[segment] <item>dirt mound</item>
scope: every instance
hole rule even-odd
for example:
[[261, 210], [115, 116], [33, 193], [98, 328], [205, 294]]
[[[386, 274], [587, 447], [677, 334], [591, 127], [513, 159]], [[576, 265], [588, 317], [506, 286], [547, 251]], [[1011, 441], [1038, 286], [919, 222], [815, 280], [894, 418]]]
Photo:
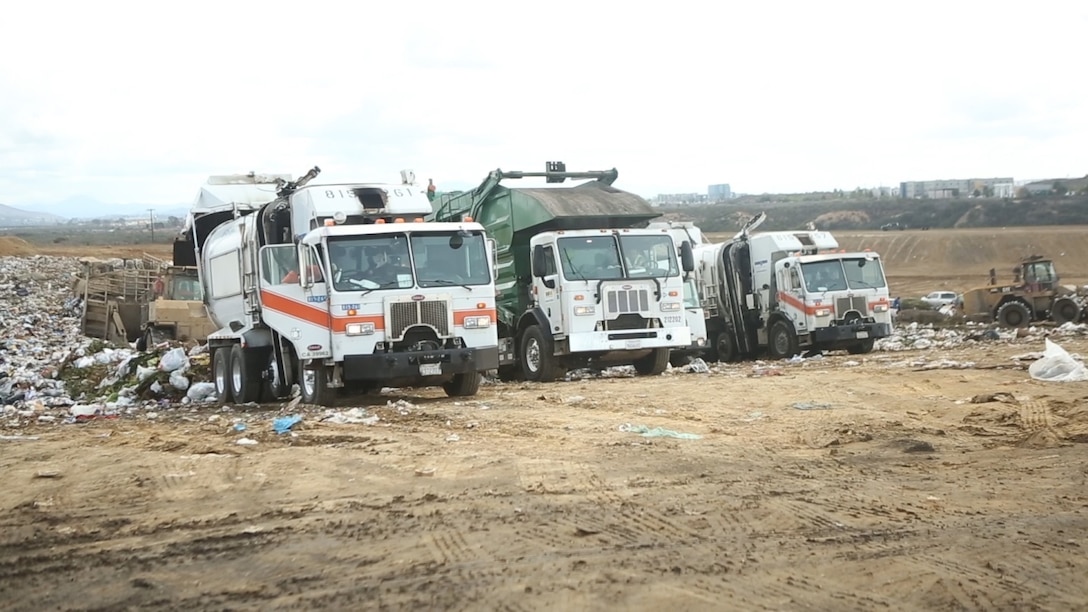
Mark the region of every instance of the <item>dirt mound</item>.
[[36, 251], [32, 245], [20, 238], [12, 236], [0, 236], [0, 256], [22, 256], [33, 255]]
[[869, 214], [863, 211], [851, 210], [845, 211], [834, 211], [825, 213], [818, 216], [813, 221], [817, 227], [833, 229], [840, 228], [855, 228], [868, 225], [871, 221]]

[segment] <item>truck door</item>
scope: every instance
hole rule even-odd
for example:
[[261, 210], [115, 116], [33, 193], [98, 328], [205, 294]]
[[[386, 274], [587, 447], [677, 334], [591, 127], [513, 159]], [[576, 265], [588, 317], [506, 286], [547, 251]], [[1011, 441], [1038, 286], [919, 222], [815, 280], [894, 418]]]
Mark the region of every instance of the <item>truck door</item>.
[[302, 246], [302, 258], [293, 244], [267, 245], [260, 250], [260, 286], [261, 318], [269, 327], [289, 339], [294, 344], [300, 359], [320, 358], [331, 356], [331, 325], [325, 289], [324, 273], [320, 275], [321, 281], [305, 287], [300, 283], [299, 264], [304, 264], [311, 273], [306, 280], [317, 280], [313, 268], [309, 267], [315, 265], [308, 247]]
[[563, 305], [561, 299], [561, 292], [562, 282], [559, 275], [555, 255], [555, 248], [551, 245], [545, 245], [543, 258], [544, 268], [542, 276], [534, 279], [534, 288], [536, 292], [536, 298], [540, 308], [548, 318], [552, 332], [565, 333]]

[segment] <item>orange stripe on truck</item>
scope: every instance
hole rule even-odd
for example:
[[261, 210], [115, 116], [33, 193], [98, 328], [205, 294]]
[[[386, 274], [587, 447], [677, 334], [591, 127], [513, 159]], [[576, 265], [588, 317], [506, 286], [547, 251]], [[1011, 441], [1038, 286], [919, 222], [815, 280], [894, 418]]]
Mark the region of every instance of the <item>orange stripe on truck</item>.
[[792, 295], [782, 292], [778, 293], [778, 300], [786, 303], [800, 310], [802, 310], [809, 315], [815, 315], [815, 311], [821, 308], [825, 308], [825, 306], [814, 306], [806, 305], [803, 301], [798, 299]]
[[314, 307], [302, 302], [271, 292], [262, 290], [260, 294], [262, 305], [266, 308], [328, 329], [330, 322], [330, 315], [326, 309]]

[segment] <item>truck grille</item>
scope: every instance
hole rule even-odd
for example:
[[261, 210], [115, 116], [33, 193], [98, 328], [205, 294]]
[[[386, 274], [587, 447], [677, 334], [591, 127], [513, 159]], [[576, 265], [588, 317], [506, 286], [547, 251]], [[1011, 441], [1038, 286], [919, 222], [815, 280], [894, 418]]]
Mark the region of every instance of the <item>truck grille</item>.
[[649, 312], [649, 293], [647, 289], [643, 288], [626, 290], [622, 289], [606, 291], [606, 297], [607, 311], [612, 314], [635, 313]]
[[867, 297], [863, 296], [838, 298], [836, 301], [836, 315], [841, 318], [846, 315], [849, 311], [854, 310], [858, 311], [863, 316], [868, 316], [867, 307]]
[[449, 318], [448, 303], [443, 300], [426, 301], [397, 302], [391, 303], [390, 318], [389, 340], [394, 340], [402, 338], [406, 329], [416, 325], [427, 325], [432, 326], [440, 337], [449, 336]]

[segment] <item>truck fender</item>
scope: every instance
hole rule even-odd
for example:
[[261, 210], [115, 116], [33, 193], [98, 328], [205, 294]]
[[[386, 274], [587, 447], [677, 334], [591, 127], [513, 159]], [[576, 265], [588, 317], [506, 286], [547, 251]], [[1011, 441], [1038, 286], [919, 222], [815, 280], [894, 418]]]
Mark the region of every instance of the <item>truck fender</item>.
[[522, 314], [518, 321], [515, 338], [520, 336], [524, 329], [532, 325], [538, 325], [541, 329], [543, 335], [549, 340], [553, 340], [553, 334], [547, 317], [539, 307], [534, 308]]

